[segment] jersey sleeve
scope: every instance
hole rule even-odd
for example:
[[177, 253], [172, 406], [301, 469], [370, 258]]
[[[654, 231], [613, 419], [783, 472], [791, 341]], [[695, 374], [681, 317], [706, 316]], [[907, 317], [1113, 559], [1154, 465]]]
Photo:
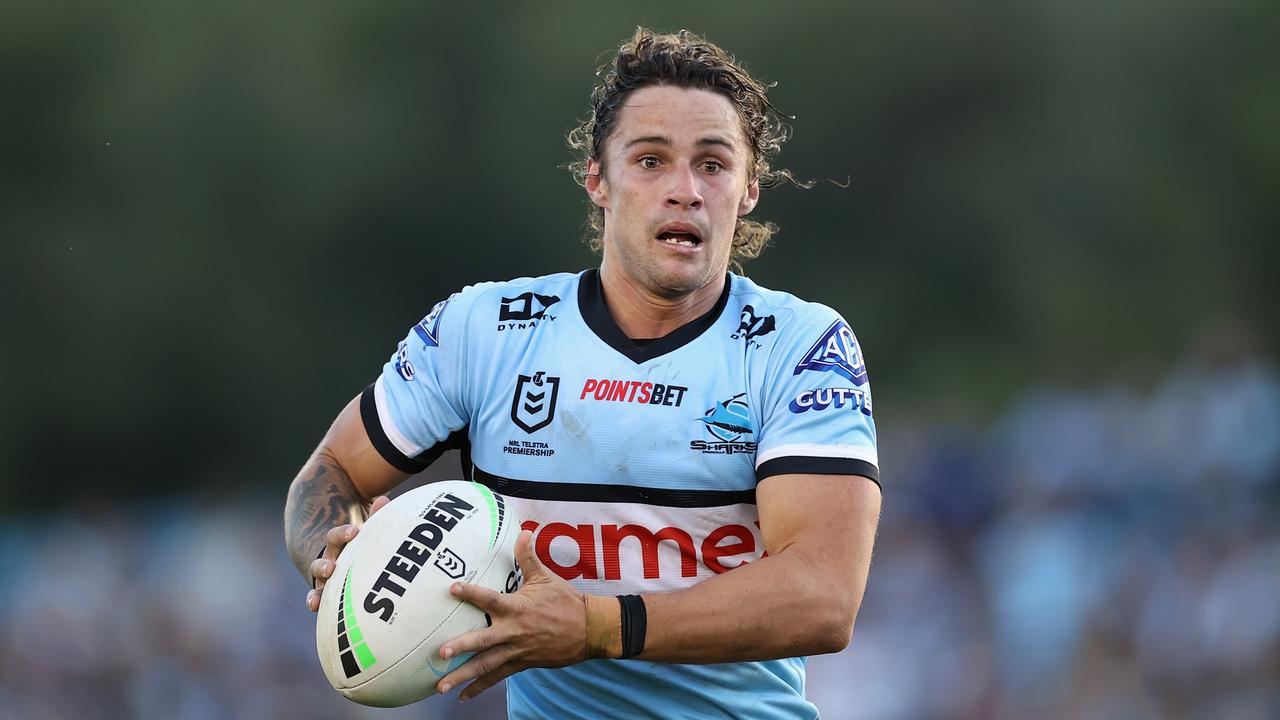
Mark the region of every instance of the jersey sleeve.
[[466, 392], [467, 329], [474, 293], [463, 290], [436, 304], [425, 318], [411, 328], [383, 368], [376, 380], [363, 391], [360, 403], [363, 424], [374, 447], [394, 467], [410, 474], [422, 471], [446, 450], [459, 447], [465, 442], [470, 413]]
[[879, 484], [879, 466], [868, 372], [856, 336], [843, 318], [825, 306], [813, 306], [817, 309], [794, 318], [790, 330], [780, 337], [767, 366], [761, 431], [756, 458], [757, 481], [783, 473], [863, 475]]

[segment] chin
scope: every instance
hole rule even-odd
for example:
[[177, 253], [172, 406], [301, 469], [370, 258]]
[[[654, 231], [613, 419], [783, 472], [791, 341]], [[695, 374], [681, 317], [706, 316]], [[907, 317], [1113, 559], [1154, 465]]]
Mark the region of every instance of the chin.
[[703, 269], [695, 270], [685, 269], [681, 271], [672, 271], [660, 274], [655, 279], [655, 287], [662, 294], [672, 297], [686, 295], [701, 289], [709, 284], [718, 276], [714, 273], [710, 273]]

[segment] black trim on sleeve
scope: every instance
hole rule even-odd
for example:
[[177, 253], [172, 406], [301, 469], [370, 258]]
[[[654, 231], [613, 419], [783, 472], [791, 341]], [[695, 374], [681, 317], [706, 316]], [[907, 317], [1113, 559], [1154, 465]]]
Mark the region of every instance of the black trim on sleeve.
[[700, 336], [719, 319], [728, 302], [732, 277], [726, 274], [724, 287], [716, 303], [709, 311], [660, 338], [635, 340], [628, 337], [619, 327], [607, 308], [598, 269], [589, 269], [580, 274], [577, 296], [580, 313], [592, 332], [618, 352], [638, 364], [666, 354], [682, 347]]
[[[369, 384], [362, 393], [360, 401], [361, 419], [367, 434], [374, 447], [387, 462], [404, 473], [415, 474], [421, 472], [448, 450], [458, 449], [469, 450], [468, 428], [464, 427], [452, 433], [443, 441], [437, 443], [412, 459], [399, 451], [387, 436], [379, 420], [373, 384]], [[464, 471], [468, 461], [463, 459]]]
[[812, 474], [857, 475], [868, 478], [880, 486], [879, 472], [877, 466], [866, 461], [848, 458], [825, 457], [789, 456], [770, 459], [759, 466], [756, 472], [758, 482], [772, 476], [786, 474]]
[[541, 482], [513, 479], [492, 475], [476, 467], [472, 469], [471, 479], [499, 493], [519, 498], [549, 501], [628, 503], [684, 508], [715, 507], [737, 504], [756, 504], [755, 490], [687, 490], [587, 483]]

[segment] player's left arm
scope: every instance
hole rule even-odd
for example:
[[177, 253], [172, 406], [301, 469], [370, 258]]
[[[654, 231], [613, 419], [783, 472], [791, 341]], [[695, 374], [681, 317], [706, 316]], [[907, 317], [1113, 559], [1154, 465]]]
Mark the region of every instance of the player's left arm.
[[[766, 478], [757, 488], [757, 501], [766, 556], [678, 592], [643, 594], [648, 616], [646, 642], [637, 659], [676, 663], [712, 663], [771, 659], [839, 651], [848, 645], [867, 579], [881, 502], [879, 485], [867, 478], [849, 475], [788, 474]], [[492, 626], [458, 637], [440, 648], [445, 658], [470, 651], [477, 654], [439, 682], [440, 693], [470, 682], [460, 697], [467, 700], [512, 674], [528, 667], [560, 667], [596, 657], [619, 658], [622, 652], [620, 604], [614, 597], [585, 595], [544, 567], [533, 552], [530, 533], [524, 532], [517, 543], [516, 552], [526, 584], [515, 594], [503, 595], [476, 585], [457, 583], [452, 588], [456, 596], [479, 606], [493, 617]]]
[[757, 500], [766, 557], [678, 592], [643, 595], [649, 620], [645, 648], [638, 658], [660, 662], [703, 663], [759, 660], [837, 652], [848, 646], [867, 581], [881, 504], [879, 485], [860, 476], [794, 474], [769, 477], [758, 485]]

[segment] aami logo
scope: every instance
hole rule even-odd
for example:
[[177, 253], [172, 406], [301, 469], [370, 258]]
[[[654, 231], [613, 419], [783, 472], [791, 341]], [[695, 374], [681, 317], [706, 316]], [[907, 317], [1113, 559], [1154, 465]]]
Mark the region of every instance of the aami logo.
[[590, 397], [598, 401], [622, 402], [671, 406], [680, 407], [688, 387], [649, 382], [590, 378], [586, 380], [579, 399], [584, 400]]
[[531, 434], [549, 425], [554, 417], [560, 378], [548, 376], [544, 372], [540, 371], [531, 376], [519, 375], [512, 403], [511, 418], [516, 425], [526, 432]]
[[872, 403], [869, 395], [862, 391], [851, 388], [819, 388], [821, 389], [803, 391], [788, 404], [791, 412], [798, 414], [810, 411], [821, 411], [830, 407], [838, 409], [847, 407], [852, 410], [856, 408], [868, 417], [872, 417]]
[[745, 338], [747, 345], [759, 348], [760, 344], [755, 338], [766, 335], [775, 330], [776, 326], [775, 316], [771, 315], [760, 317], [755, 315], [755, 309], [750, 305], [745, 305], [741, 311], [739, 328], [730, 336], [735, 340]]
[[849, 326], [842, 320], [838, 320], [827, 329], [819, 340], [808, 350], [803, 359], [795, 368], [793, 374], [797, 375], [806, 370], [835, 372], [859, 386], [867, 383], [867, 373], [857, 340]]
[[[407, 585], [412, 582], [424, 565], [432, 556], [445, 537], [467, 513], [474, 511], [474, 506], [449, 492], [434, 501], [423, 515], [423, 522], [412, 529], [391, 558], [363, 601], [363, 610], [377, 616], [384, 622], [390, 623], [395, 610], [395, 599], [391, 596], [404, 597]], [[437, 567], [440, 561], [437, 557]]]
[[[622, 553], [640, 553], [642, 578], [653, 579], [661, 577], [662, 569], [659, 562], [659, 543], [670, 542], [679, 550], [681, 578], [697, 577], [699, 562], [716, 574], [721, 574], [752, 561], [759, 545], [755, 531], [745, 525], [731, 524], [715, 528], [699, 541], [689, 531], [676, 527], [665, 527], [655, 531], [640, 525], [592, 524], [571, 525], [563, 522], [553, 522], [542, 525], [534, 521], [523, 521], [521, 528], [535, 533], [533, 549], [544, 565], [566, 580], [583, 579], [621, 580], [623, 573]], [[557, 539], [577, 545], [577, 561], [571, 564], [560, 564], [551, 554], [552, 543]], [[634, 568], [633, 563], [627, 563], [627, 568]]]
[[544, 295], [532, 292], [526, 292], [511, 298], [503, 297], [499, 315], [498, 331], [536, 327], [538, 321], [545, 320], [549, 322], [555, 320], [557, 316], [547, 315], [547, 308], [561, 300], [557, 295]]
[[458, 293], [455, 293], [448, 298], [436, 304], [427, 316], [412, 329], [423, 342], [426, 347], [438, 347], [438, 335], [441, 317], [448, 304]]
[[690, 443], [690, 449], [696, 450], [709, 454], [755, 453], [757, 444], [749, 438], [755, 432], [747, 403], [742, 399], [746, 393], [739, 393], [731, 398], [718, 403], [708, 410], [699, 418], [714, 441], [695, 440]]

